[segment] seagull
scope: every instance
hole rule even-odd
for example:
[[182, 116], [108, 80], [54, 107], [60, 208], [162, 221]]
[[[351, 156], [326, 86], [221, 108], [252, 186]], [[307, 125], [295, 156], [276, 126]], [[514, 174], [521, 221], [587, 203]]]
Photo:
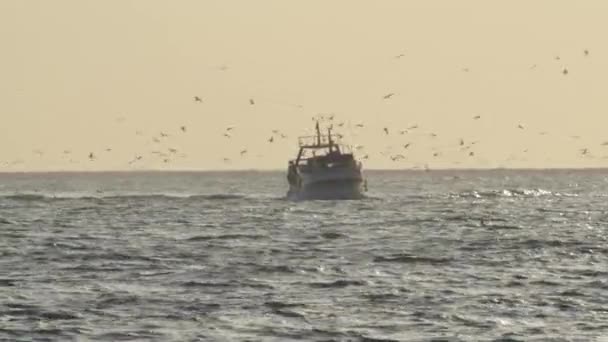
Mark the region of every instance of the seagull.
[[241, 151], [240, 152], [241, 157], [242, 156], [247, 153], [247, 150], [245, 149]]
[[228, 158], [223, 158], [223, 161], [226, 163], [230, 162], [230, 159]]
[[584, 51], [584, 55], [587, 56], [589, 55], [589, 52], [586, 48]]
[[357, 124], [356, 127], [361, 128], [365, 127], [364, 126], [363, 124]]
[[589, 152], [587, 148], [584, 148], [580, 150], [581, 154], [583, 155], [587, 155], [588, 153]]
[[413, 125], [407, 128], [410, 130], [412, 130], [418, 128], [418, 125]]
[[94, 153], [92, 152], [90, 152], [88, 156], [88, 157], [90, 160], [94, 160], [95, 158]]
[[194, 96], [194, 101], [197, 102], [201, 102], [202, 104], [202, 98], [198, 96]]
[[473, 119], [476, 120], [480, 119], [482, 117], [479, 115], [475, 116], [474, 115]]
[[286, 135], [281, 133], [280, 136], [281, 138], [285, 139], [288, 137]]
[[153, 142], [158, 143], [160, 143], [160, 141], [157, 137], [153, 137]]
[[187, 128], [186, 130], [186, 126], [181, 126], [180, 128], [182, 132], [186, 132]]
[[136, 156], [134, 159], [129, 162], [129, 164], [133, 164], [133, 163], [142, 159], [142, 156]]
[[428, 134], [432, 137], [437, 137], [437, 134], [433, 133]]
[[402, 146], [404, 147], [402, 148], [406, 149], [412, 144], [410, 143], [408, 143]]
[[107, 152], [111, 152], [112, 150], [112, 148], [106, 148], [105, 151]]
[[461, 137], [460, 142], [460, 146], [463, 146], [464, 145], [464, 141]]
[[250, 105], [254, 105], [255, 103], [254, 99], [249, 99], [249, 101]]
[[344, 126], [344, 122], [341, 122], [336, 125], [339, 127], [343, 127]]
[[398, 59], [405, 56], [405, 54], [401, 53], [403, 54], [400, 54], [394, 57], [397, 59]]
[[524, 126], [522, 124], [518, 124], [518, 128], [520, 129], [524, 129]]
[[392, 156], [389, 158], [393, 161], [400, 160], [398, 159], [403, 159], [406, 157], [400, 154], [398, 155]]
[[272, 135], [268, 140], [269, 143], [272, 143], [274, 141], [274, 137]]
[[560, 60], [560, 56], [555, 56], [555, 60]]
[[608, 146], [608, 141], [604, 142], [600, 145], [604, 146]]
[[173, 148], [169, 148], [168, 151], [171, 153], [177, 153], [178, 152], [177, 149]]
[[163, 137], [168, 137], [169, 135], [163, 132], [160, 132], [160, 136]]
[[400, 135], [404, 135], [405, 134], [409, 132], [406, 130], [400, 130], [399, 133]]
[[568, 70], [567, 68], [564, 68], [562, 72], [564, 75], [567, 75], [569, 71]]
[[439, 152], [435, 152], [434, 154], [433, 152], [433, 157], [436, 157], [440, 155], [440, 153]]
[[363, 159], [368, 159], [369, 157], [367, 154], [362, 157], [360, 158]]
[[465, 72], [469, 72], [469, 68], [463, 68], [462, 71]]
[[231, 138], [231, 135], [227, 133], [224, 133], [223, 136], [227, 138]]
[[383, 129], [386, 135], [390, 134], [389, 133], [388, 129], [389, 128], [385, 127]]
[[534, 65], [530, 66], [530, 69], [534, 69], [538, 66], [536, 64], [532, 64]]
[[234, 126], [230, 126], [226, 128], [227, 133], [228, 132], [234, 129]]
[[383, 98], [384, 99], [389, 99], [396, 94], [392, 93], [388, 93], [390, 94], [386, 94]]
[[474, 156], [474, 152], [472, 150], [470, 153], [469, 151], [469, 156]]

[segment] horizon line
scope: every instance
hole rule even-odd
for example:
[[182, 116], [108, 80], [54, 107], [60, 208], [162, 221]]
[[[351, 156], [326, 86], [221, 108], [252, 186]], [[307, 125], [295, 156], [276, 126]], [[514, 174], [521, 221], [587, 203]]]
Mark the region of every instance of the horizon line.
[[[282, 169], [176, 169], [172, 170], [154, 169], [126, 170], [122, 169], [109, 169], [105, 170], [17, 170], [13, 171], [7, 170], [0, 170], [0, 175], [15, 174], [51, 174], [98, 173], [191, 173], [228, 173], [251, 172], [267, 172], [271, 173], [278, 172], [286, 172]], [[453, 171], [464, 172], [495, 171], [604, 171], [608, 171], [608, 167], [514, 167], [503, 167], [485, 168], [481, 167], [461, 168], [432, 168], [426, 169], [418, 167], [419, 168], [370, 168], [363, 171], [378, 172], [445, 172]]]

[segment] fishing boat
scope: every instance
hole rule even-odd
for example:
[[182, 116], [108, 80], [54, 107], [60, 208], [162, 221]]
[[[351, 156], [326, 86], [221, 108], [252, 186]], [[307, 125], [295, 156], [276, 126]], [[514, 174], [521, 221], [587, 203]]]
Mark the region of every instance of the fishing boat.
[[286, 198], [294, 200], [309, 200], [358, 199], [362, 198], [367, 186], [362, 175], [362, 163], [356, 159], [352, 151], [348, 152], [348, 147], [340, 142], [341, 135], [333, 135], [331, 125], [327, 130], [327, 135], [322, 134], [318, 122], [316, 122], [316, 136], [306, 136], [298, 138], [299, 150], [296, 158], [289, 161], [287, 173], [289, 188]]

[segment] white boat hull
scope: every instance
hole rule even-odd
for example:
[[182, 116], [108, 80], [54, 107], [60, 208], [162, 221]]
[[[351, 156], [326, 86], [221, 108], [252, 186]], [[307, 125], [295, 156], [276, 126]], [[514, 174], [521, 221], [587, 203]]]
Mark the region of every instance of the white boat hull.
[[342, 170], [329, 171], [309, 174], [301, 174], [299, 186], [295, 185], [291, 186], [287, 194], [288, 198], [294, 200], [327, 200], [350, 199], [360, 199], [364, 197], [364, 182], [359, 169]]

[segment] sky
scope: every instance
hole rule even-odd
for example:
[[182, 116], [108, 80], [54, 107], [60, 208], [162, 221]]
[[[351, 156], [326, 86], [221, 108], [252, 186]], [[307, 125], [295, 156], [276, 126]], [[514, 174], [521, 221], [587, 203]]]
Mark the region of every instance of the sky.
[[607, 0], [568, 1], [564, 0], [508, 1], [469, 0], [297, 1], [273, 0], [101, 0], [4, 0], [0, 2], [0, 171], [113, 170], [137, 170], [284, 169], [297, 151], [297, 136], [309, 134], [314, 127], [313, 116], [334, 114], [334, 126], [348, 144], [363, 146], [355, 152], [367, 169], [428, 167], [433, 168], [503, 168], [608, 167], [607, 133], [608, 46], [604, 36], [608, 31]]

